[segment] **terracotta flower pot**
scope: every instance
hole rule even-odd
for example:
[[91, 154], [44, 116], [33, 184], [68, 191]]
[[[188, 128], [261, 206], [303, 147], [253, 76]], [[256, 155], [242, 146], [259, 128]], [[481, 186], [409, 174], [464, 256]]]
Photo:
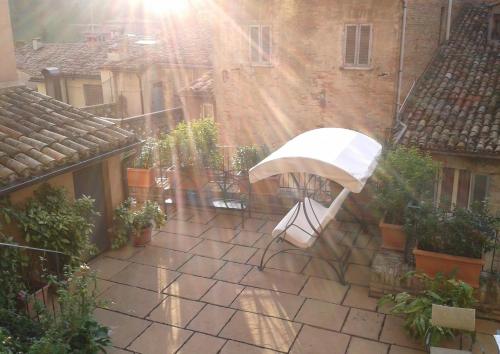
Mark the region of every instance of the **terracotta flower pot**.
[[[251, 193], [259, 195], [274, 195], [278, 194], [280, 185], [280, 176], [276, 175], [265, 179], [255, 183], [251, 184]], [[240, 192], [244, 193], [248, 193], [250, 184], [249, 183], [249, 179], [248, 175], [242, 174], [238, 176], [238, 181]]]
[[434, 252], [421, 250], [417, 248], [413, 251], [415, 256], [416, 264], [416, 269], [426, 273], [431, 277], [440, 272], [446, 274], [448, 274], [456, 270], [456, 278], [465, 282], [475, 288], [479, 288], [479, 279], [482, 268], [485, 263], [484, 260], [472, 258], [457, 256]]
[[127, 176], [128, 186], [131, 187], [149, 188], [155, 184], [155, 177], [154, 168], [144, 169], [131, 168], [127, 168]]
[[379, 223], [379, 227], [382, 238], [382, 248], [399, 251], [404, 251], [405, 249], [407, 237], [402, 225], [392, 224], [385, 223], [384, 217]]
[[173, 167], [167, 170], [167, 177], [172, 187], [173, 185], [175, 189], [186, 190], [201, 190], [209, 181], [207, 172], [203, 169], [189, 168], [180, 170]]
[[43, 304], [43, 306], [47, 307], [50, 301], [49, 296], [50, 296], [49, 291], [50, 285], [48, 284], [35, 281], [33, 285], [34, 289], [28, 293], [23, 291], [19, 294], [18, 299], [18, 304], [19, 308], [26, 311], [29, 316], [36, 316], [35, 305], [37, 302]]
[[133, 242], [134, 246], [139, 247], [144, 246], [151, 241], [152, 235], [152, 225], [148, 227], [143, 229], [139, 232], [134, 234], [133, 237]]

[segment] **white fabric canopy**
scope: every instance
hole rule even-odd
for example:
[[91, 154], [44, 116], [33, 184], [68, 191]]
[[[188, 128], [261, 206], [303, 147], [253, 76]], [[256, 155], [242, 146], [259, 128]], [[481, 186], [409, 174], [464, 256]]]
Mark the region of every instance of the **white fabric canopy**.
[[361, 133], [351, 130], [339, 128], [322, 128], [309, 131], [301, 134], [292, 139], [255, 166], [249, 172], [250, 182], [253, 183], [277, 174], [294, 173], [307, 173], [317, 175], [336, 182], [355, 193], [359, 193], [363, 188], [367, 180], [373, 173], [382, 150], [382, 146], [375, 140]]

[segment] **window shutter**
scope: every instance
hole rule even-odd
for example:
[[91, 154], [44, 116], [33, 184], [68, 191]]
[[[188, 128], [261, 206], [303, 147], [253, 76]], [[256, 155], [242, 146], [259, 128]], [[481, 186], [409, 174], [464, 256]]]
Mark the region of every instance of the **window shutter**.
[[356, 65], [356, 49], [357, 29], [357, 25], [346, 25], [345, 30], [345, 56], [344, 60], [346, 65]]
[[453, 168], [446, 168], [446, 167], [442, 169], [442, 179], [440, 199], [440, 206], [448, 210], [451, 206], [453, 191], [454, 177], [454, 173], [455, 173]]
[[358, 61], [358, 65], [370, 65], [370, 52], [371, 30], [371, 25], [361, 25], [360, 28], [359, 40]]
[[458, 191], [457, 195], [456, 206], [460, 208], [467, 208], [469, 203], [469, 199], [471, 179], [471, 175], [470, 171], [464, 170], [460, 170], [459, 172]]
[[480, 202], [484, 201], [487, 197], [488, 189], [489, 176], [485, 175], [475, 175], [474, 177], [474, 181], [473, 185], [471, 202]]
[[260, 28], [262, 29], [261, 36], [262, 62], [270, 63], [271, 49], [271, 31], [270, 26], [263, 26]]
[[259, 62], [259, 46], [260, 42], [259, 33], [259, 27], [257, 26], [251, 26], [250, 29], [250, 58], [252, 62]]

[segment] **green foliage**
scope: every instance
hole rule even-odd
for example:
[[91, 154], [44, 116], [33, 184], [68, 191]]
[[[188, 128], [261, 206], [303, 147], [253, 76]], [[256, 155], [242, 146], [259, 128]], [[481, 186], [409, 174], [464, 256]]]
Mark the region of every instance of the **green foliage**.
[[[11, 247], [0, 247], [0, 308], [7, 309], [12, 309], [16, 307], [18, 294], [22, 291], [26, 290], [26, 285], [22, 275], [26, 273], [26, 269], [28, 262], [27, 256], [20, 251], [20, 249]], [[4, 236], [0, 233], [0, 242], [12, 244], [15, 243], [12, 238]]]
[[94, 251], [89, 239], [94, 227], [92, 219], [97, 214], [94, 210], [94, 200], [86, 196], [73, 201], [69, 199], [64, 189], [59, 187], [53, 187], [47, 184], [43, 184], [26, 203], [24, 207], [15, 210], [15, 217], [24, 232], [26, 242], [31, 246], [58, 251], [77, 258], [84, 259]]
[[457, 332], [447, 328], [431, 325], [432, 304], [444, 305], [453, 307], [472, 308], [476, 302], [472, 287], [461, 281], [439, 274], [433, 279], [423, 273], [410, 272], [404, 278], [416, 281], [421, 285], [423, 290], [414, 295], [404, 292], [397, 294], [389, 294], [380, 299], [379, 306], [389, 303], [394, 304], [390, 311], [392, 314], [405, 316], [404, 327], [411, 337], [431, 345], [436, 346], [444, 340], [453, 338]]
[[471, 209], [457, 208], [450, 212], [444, 209], [436, 208], [429, 204], [424, 204], [417, 208], [412, 208], [411, 212], [407, 213], [405, 224], [405, 230], [410, 237], [414, 237], [418, 242], [418, 248], [423, 250], [479, 259], [482, 258], [483, 253], [491, 251], [495, 248], [496, 230], [500, 224], [500, 217], [491, 216], [488, 206], [485, 202], [473, 205]]
[[249, 169], [254, 166], [262, 160], [269, 154], [269, 149], [265, 146], [261, 146], [252, 145], [248, 146], [238, 146], [232, 158], [233, 163], [233, 167], [235, 170], [244, 174], [248, 174]]
[[380, 162], [376, 171], [375, 178], [378, 184], [375, 193], [375, 206], [381, 214], [386, 214], [386, 222], [400, 224], [404, 224], [405, 211], [408, 204], [423, 201], [430, 201], [433, 197], [434, 184], [438, 169], [438, 165], [432, 160], [431, 156], [414, 148], [399, 147], [394, 150], [389, 151]]
[[120, 204], [115, 210], [113, 219], [114, 225], [115, 237], [112, 244], [112, 248], [115, 249], [119, 248], [127, 244], [131, 234], [140, 232], [143, 229], [152, 226], [154, 224], [158, 227], [164, 224], [165, 220], [165, 215], [157, 203], [151, 201], [147, 201], [139, 208], [135, 208], [135, 201], [130, 198]]
[[43, 334], [43, 329], [40, 323], [32, 320], [24, 314], [17, 313], [12, 309], [0, 308], [0, 353], [27, 353], [34, 342], [38, 341]]
[[142, 146], [140, 153], [133, 162], [131, 167], [141, 169], [148, 169], [154, 167], [155, 163], [155, 150], [157, 146], [157, 142], [152, 138], [148, 138]]

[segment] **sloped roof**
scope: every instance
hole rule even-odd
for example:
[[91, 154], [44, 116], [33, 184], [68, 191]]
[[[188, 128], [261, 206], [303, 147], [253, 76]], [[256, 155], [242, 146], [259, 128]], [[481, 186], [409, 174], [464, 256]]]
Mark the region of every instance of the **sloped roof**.
[[37, 50], [33, 49], [32, 44], [27, 44], [17, 48], [15, 52], [17, 65], [18, 69], [29, 74], [32, 79], [44, 79], [41, 70], [48, 67], [55, 67], [59, 68], [62, 74], [82, 76], [94, 76], [99, 77], [100, 73], [100, 69], [107, 59], [107, 49], [110, 44], [109, 42], [100, 42], [90, 45], [82, 42], [80, 43], [43, 43], [43, 46]]
[[0, 186], [15, 184], [49, 172], [64, 166], [69, 166], [85, 160], [137, 142], [135, 135], [119, 128], [115, 124], [44, 95], [23, 86], [0, 89]]
[[409, 103], [402, 116], [402, 121], [408, 126], [400, 142], [405, 145], [410, 145], [434, 151], [463, 153], [483, 155], [500, 155], [500, 48], [487, 42], [488, 18], [489, 13], [487, 5], [466, 8], [461, 19], [449, 42], [443, 45], [430, 67], [420, 80], [416, 89], [409, 99]]
[[213, 74], [211, 70], [203, 74], [198, 78], [191, 82], [189, 86], [181, 90], [180, 93], [184, 95], [201, 96], [209, 96], [213, 95]]

